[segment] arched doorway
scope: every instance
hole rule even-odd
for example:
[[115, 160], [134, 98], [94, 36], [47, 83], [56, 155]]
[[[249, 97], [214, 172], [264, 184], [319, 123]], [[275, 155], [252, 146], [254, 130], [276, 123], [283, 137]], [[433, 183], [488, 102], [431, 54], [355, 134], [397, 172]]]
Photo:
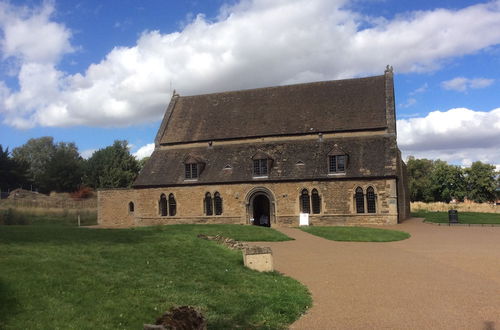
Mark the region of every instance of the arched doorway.
[[273, 195], [271, 191], [266, 188], [261, 187], [252, 189], [247, 195], [246, 201], [247, 209], [247, 219], [250, 224], [270, 227], [272, 223], [275, 223], [275, 204]]
[[270, 227], [270, 204], [269, 200], [267, 196], [263, 194], [260, 194], [254, 197], [252, 204], [253, 204], [253, 213], [254, 225], [265, 226]]

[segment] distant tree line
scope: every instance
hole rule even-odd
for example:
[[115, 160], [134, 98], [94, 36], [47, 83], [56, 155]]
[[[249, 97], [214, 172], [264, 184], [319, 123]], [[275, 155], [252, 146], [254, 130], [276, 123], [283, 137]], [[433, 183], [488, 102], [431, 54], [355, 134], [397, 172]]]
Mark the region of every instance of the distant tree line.
[[129, 150], [127, 141], [115, 141], [111, 146], [95, 151], [89, 159], [83, 159], [80, 155], [77, 147], [74, 143], [60, 142], [55, 144], [52, 137], [42, 137], [28, 140], [25, 144], [10, 151], [0, 146], [0, 188], [2, 192], [18, 188], [32, 189], [44, 193], [48, 193], [52, 191], [63, 192], [73, 192], [84, 186], [96, 189], [101, 188], [114, 188], [129, 187], [137, 175], [143, 163], [135, 159]]
[[480, 203], [485, 202], [490, 202], [495, 200], [495, 189], [500, 186], [500, 182], [499, 173], [495, 171], [495, 166], [477, 161], [473, 163], [470, 167], [464, 168], [459, 166], [451, 165], [444, 161], [440, 160], [418, 159], [413, 157], [409, 157], [407, 164], [409, 179], [410, 197], [411, 201], [436, 202], [449, 202], [453, 200], [462, 201], [466, 199]]

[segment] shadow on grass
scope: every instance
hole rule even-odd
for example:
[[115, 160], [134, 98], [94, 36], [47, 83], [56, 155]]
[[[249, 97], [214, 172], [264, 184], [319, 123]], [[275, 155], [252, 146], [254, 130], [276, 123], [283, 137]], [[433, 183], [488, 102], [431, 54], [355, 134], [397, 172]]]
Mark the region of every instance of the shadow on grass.
[[14, 294], [8, 286], [0, 279], [0, 329], [2, 329], [6, 326], [8, 319], [15, 315], [19, 310], [19, 304]]
[[48, 226], [3, 226], [0, 230], [0, 243], [7, 244], [39, 243], [62, 244], [101, 243], [138, 243], [142, 242], [155, 233], [154, 231], [149, 231], [129, 229], [91, 229], [62, 226]]

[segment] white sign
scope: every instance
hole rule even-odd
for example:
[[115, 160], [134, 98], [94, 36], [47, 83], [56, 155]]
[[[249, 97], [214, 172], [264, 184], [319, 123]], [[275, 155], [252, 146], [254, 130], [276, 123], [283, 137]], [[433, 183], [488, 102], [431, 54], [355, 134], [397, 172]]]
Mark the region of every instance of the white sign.
[[309, 226], [309, 214], [307, 213], [300, 213], [299, 220], [299, 226]]

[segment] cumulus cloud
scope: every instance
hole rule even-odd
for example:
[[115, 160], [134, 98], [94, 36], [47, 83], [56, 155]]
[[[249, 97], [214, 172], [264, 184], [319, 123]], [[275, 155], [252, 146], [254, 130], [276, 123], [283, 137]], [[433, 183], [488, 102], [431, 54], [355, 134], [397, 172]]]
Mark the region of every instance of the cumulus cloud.
[[457, 77], [450, 80], [441, 82], [441, 86], [446, 90], [452, 90], [461, 92], [465, 92], [469, 89], [478, 89], [488, 87], [494, 83], [494, 79], [480, 78], [469, 79], [462, 77]]
[[500, 163], [500, 149], [498, 145], [500, 138], [500, 108], [495, 109], [488, 112], [476, 111], [464, 108], [457, 108], [444, 111], [434, 111], [423, 117], [397, 120], [398, 140], [398, 145], [406, 156], [412, 155], [418, 158], [440, 159], [466, 165], [476, 160], [496, 164]]
[[[89, 66], [84, 73], [70, 74], [57, 70], [57, 64], [62, 56], [73, 49], [70, 43], [71, 33], [63, 24], [52, 21], [53, 7], [45, 2], [40, 9], [20, 9], [4, 3], [0, 9], [2, 17], [12, 16], [2, 24], [2, 58], [13, 58], [20, 63], [18, 78], [19, 90], [1, 90], [0, 109], [3, 113], [4, 122], [16, 127], [85, 125], [102, 126], [123, 126], [160, 119], [172, 92], [170, 85], [182, 95], [320, 80], [352, 77], [369, 74], [381, 74], [386, 64], [392, 64], [398, 72], [416, 72], [434, 70], [446, 59], [476, 52], [487, 47], [500, 43], [500, 0], [456, 10], [440, 9], [407, 13], [390, 20], [367, 17], [348, 9], [349, 0], [291, 0], [287, 1], [243, 0], [232, 6], [224, 6], [215, 20], [211, 21], [198, 14], [179, 31], [165, 34], [158, 31], [144, 31], [133, 47], [116, 47], [99, 62]], [[46, 48], [43, 44], [48, 38], [51, 43]], [[24, 32], [37, 31], [34, 37]]]
[[154, 150], [155, 145], [154, 143], [150, 143], [141, 147], [134, 153], [132, 154], [134, 155], [136, 159], [140, 160], [151, 155]]

